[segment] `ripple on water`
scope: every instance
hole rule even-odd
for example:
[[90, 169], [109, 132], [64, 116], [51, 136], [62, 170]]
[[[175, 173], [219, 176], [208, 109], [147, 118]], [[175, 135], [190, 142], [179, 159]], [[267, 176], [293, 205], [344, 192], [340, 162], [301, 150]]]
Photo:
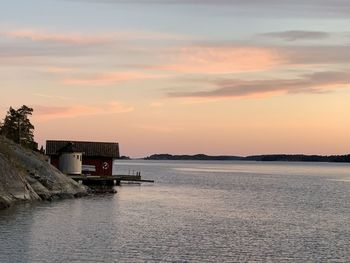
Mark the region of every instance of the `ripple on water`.
[[350, 184], [342, 181], [350, 166], [317, 164], [268, 164], [232, 162], [199, 163], [195, 162], [171, 162], [155, 163], [138, 161], [135, 169], [133, 160], [121, 164], [118, 168], [127, 170], [141, 170], [145, 178], [156, 179], [156, 184], [140, 186], [123, 186], [118, 188], [118, 194], [93, 196], [84, 198], [32, 205], [21, 205], [9, 210], [0, 212], [0, 262], [219, 262], [246, 262], [250, 261], [277, 262], [350, 262], [350, 230], [349, 220], [350, 208]]

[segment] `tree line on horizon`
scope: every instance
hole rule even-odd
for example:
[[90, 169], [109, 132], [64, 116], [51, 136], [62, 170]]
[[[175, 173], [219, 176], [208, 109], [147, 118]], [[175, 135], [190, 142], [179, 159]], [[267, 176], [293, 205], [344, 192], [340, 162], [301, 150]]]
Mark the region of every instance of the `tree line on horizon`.
[[220, 161], [276, 161], [299, 162], [350, 162], [350, 154], [346, 155], [332, 155], [328, 156], [316, 155], [292, 154], [282, 154], [260, 155], [255, 155], [243, 157], [244, 156], [212, 156], [203, 154], [189, 155], [182, 155], [160, 154], [154, 154], [143, 159], [150, 160], [197, 160]]

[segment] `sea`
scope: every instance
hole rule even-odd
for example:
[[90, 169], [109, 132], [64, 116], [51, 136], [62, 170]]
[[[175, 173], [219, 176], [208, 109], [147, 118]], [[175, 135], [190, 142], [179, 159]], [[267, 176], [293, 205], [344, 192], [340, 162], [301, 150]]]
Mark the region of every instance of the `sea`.
[[116, 187], [118, 194], [95, 195], [77, 199], [21, 204], [7, 210], [0, 211], [0, 262], [350, 262], [350, 164], [320, 163], [226, 161], [163, 161], [125, 160], [114, 163], [114, 173], [132, 174], [140, 171], [144, 179], [153, 179], [156, 183], [126, 184]]

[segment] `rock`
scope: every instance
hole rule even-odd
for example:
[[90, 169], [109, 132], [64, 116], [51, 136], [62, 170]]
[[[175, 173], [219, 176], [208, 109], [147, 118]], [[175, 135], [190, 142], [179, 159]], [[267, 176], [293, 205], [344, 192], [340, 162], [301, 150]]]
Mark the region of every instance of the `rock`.
[[2, 209], [9, 208], [10, 206], [10, 201], [7, 200], [1, 197], [0, 198], [0, 210]]
[[87, 195], [87, 188], [79, 184], [65, 175], [48, 163], [46, 157], [36, 152], [24, 148], [0, 136], [0, 209], [6, 208], [13, 203], [19, 201], [47, 200], [51, 200], [59, 198], [69, 198]]

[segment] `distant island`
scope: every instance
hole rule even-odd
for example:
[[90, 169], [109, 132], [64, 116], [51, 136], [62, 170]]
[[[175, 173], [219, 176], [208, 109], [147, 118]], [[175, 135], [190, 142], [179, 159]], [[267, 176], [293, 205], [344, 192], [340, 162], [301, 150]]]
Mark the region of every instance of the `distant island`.
[[204, 160], [209, 161], [207, 160], [216, 161], [238, 161], [236, 160], [243, 161], [275, 161], [298, 162], [341, 162], [345, 163], [350, 162], [350, 155], [333, 155], [329, 156], [313, 155], [309, 155], [297, 154], [293, 155], [285, 154], [260, 155], [246, 156], [247, 157], [237, 156], [224, 156], [226, 155], [218, 156], [212, 156], [203, 154], [189, 155], [182, 155], [160, 154], [155, 154], [143, 159], [148, 160]]

